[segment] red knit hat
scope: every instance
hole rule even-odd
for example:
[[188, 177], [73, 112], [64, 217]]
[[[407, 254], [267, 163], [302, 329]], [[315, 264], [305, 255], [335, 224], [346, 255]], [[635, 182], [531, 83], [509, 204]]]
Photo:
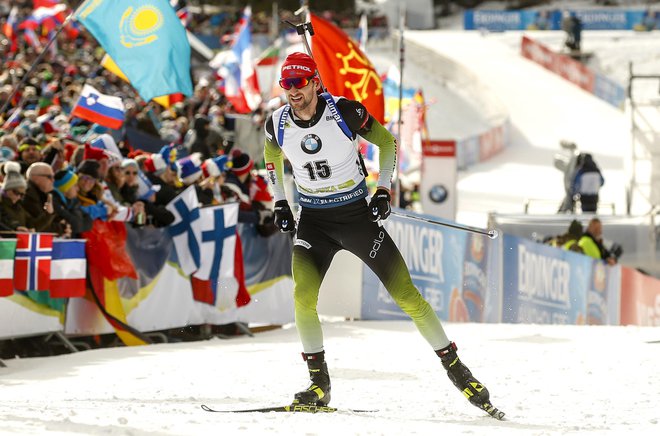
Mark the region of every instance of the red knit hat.
[[88, 143], [84, 143], [84, 149], [83, 160], [93, 159], [98, 161], [103, 159], [107, 159], [108, 157], [103, 150], [98, 148], [93, 147]]
[[281, 78], [310, 77], [316, 74], [317, 66], [313, 58], [305, 53], [295, 52], [286, 57], [281, 69]]
[[254, 163], [250, 156], [238, 149], [232, 150], [232, 166], [230, 170], [236, 175], [239, 176], [248, 173], [253, 167]]

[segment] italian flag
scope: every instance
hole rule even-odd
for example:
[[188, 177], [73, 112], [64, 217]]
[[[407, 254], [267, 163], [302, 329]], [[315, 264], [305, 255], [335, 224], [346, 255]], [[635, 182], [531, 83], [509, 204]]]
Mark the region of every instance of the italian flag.
[[13, 277], [14, 269], [14, 260], [16, 248], [16, 239], [4, 239], [0, 241], [0, 297], [9, 296], [14, 293]]

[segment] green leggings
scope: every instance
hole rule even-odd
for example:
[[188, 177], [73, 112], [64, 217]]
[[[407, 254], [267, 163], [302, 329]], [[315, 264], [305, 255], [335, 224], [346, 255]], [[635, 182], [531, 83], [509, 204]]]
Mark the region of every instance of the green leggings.
[[437, 316], [430, 305], [424, 299], [412, 282], [409, 271], [401, 254], [391, 238], [383, 227], [369, 219], [367, 204], [364, 199], [343, 206], [319, 209], [303, 208], [298, 225], [296, 241], [293, 251], [292, 265], [294, 283], [295, 320], [305, 354], [323, 351], [323, 334], [317, 311], [319, 288], [334, 256], [340, 250], [345, 249], [359, 257], [378, 277], [394, 300], [404, 312], [410, 316], [420, 332], [434, 350], [442, 349], [450, 343]]

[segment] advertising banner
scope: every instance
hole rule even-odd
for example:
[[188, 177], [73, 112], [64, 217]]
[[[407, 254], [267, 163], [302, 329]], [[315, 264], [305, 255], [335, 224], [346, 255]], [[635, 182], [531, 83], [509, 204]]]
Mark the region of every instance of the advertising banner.
[[618, 325], [620, 316], [620, 295], [621, 273], [621, 265], [610, 266], [600, 260], [592, 260], [592, 269], [587, 292], [587, 324], [594, 325]]
[[[385, 228], [401, 251], [410, 272], [414, 284], [441, 319], [456, 322], [500, 322], [501, 314], [502, 296], [500, 292], [501, 246], [498, 240], [494, 241], [485, 236], [443, 226], [409, 219], [396, 215], [391, 215], [384, 223]], [[401, 311], [377, 277], [368, 267], [363, 266], [363, 291], [361, 317], [368, 320], [407, 319], [407, 315]], [[405, 211], [410, 215], [434, 219], [438, 218]]]
[[503, 259], [503, 308], [502, 321], [513, 323], [562, 324], [586, 324], [586, 292], [592, 273], [592, 259], [588, 257], [568, 251], [561, 250], [529, 240], [504, 234]]
[[626, 325], [655, 326], [660, 326], [660, 280], [627, 267], [623, 267], [621, 273], [621, 314], [620, 325]]
[[453, 292], [450, 301], [450, 309], [449, 320], [456, 322], [500, 322], [502, 305], [500, 271], [501, 248], [500, 239], [493, 241], [484, 235], [476, 233], [466, 233], [467, 238], [463, 263], [463, 272], [462, 293]]
[[593, 72], [583, 64], [573, 59], [568, 56], [556, 53], [544, 45], [526, 36], [523, 36], [521, 46], [521, 52], [523, 56], [539, 64], [545, 68], [559, 75], [574, 84], [589, 92], [593, 92], [595, 80], [595, 76]]
[[616, 8], [609, 9], [591, 9], [545, 10], [541, 11], [533, 10], [508, 11], [496, 10], [468, 10], [464, 12], [464, 30], [486, 30], [495, 32], [511, 30], [562, 30], [562, 20], [565, 14], [574, 14], [581, 20], [583, 30], [625, 30], [648, 31], [660, 28], [660, 11], [644, 10], [628, 10]]
[[431, 215], [450, 220], [455, 219], [457, 200], [456, 182], [457, 178], [456, 145], [455, 141], [424, 141], [422, 145], [422, 165], [420, 189], [422, 207], [425, 213]]
[[62, 312], [37, 303], [22, 293], [16, 293], [11, 296], [0, 298], [0, 339], [34, 335], [52, 332], [62, 331], [64, 327], [62, 323]]
[[[463, 262], [466, 246], [466, 233], [461, 231], [438, 225], [411, 220], [392, 214], [383, 224], [385, 228], [401, 251], [411, 274], [413, 282], [441, 319], [448, 320], [451, 294], [461, 292], [463, 279]], [[407, 319], [408, 317], [392, 299], [383, 285], [369, 268], [364, 265], [363, 281], [362, 318], [368, 320]]]
[[582, 63], [577, 61], [566, 55], [552, 51], [551, 49], [536, 41], [526, 36], [522, 36], [521, 51], [522, 56], [527, 58], [569, 81], [619, 109], [623, 109], [626, 97], [626, 92], [624, 87], [611, 79], [599, 73], [594, 72]]
[[553, 11], [535, 11], [531, 10], [517, 11], [472, 10], [466, 10], [464, 13], [464, 28], [467, 30], [476, 30], [483, 29], [491, 31], [522, 30], [557, 30]]

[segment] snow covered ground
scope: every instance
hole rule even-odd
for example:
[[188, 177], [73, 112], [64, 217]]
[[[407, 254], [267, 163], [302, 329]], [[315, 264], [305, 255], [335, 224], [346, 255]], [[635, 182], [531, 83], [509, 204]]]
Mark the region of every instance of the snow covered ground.
[[625, 327], [447, 324], [445, 329], [459, 347], [459, 355], [491, 392], [493, 403], [507, 413], [508, 420], [500, 423], [469, 404], [448, 380], [436, 356], [409, 322], [326, 322], [325, 326], [326, 350], [333, 386], [331, 406], [349, 408], [379, 409], [371, 414], [213, 414], [200, 410], [201, 403], [223, 410], [283, 404], [290, 400], [295, 391], [306, 386], [306, 367], [299, 354], [300, 348], [295, 328], [287, 328], [235, 339], [96, 350], [61, 356], [7, 361], [8, 368], [0, 368], [0, 434], [171, 435], [431, 435], [584, 435], [659, 434], [660, 426], [656, 395], [660, 390], [660, 329]]

